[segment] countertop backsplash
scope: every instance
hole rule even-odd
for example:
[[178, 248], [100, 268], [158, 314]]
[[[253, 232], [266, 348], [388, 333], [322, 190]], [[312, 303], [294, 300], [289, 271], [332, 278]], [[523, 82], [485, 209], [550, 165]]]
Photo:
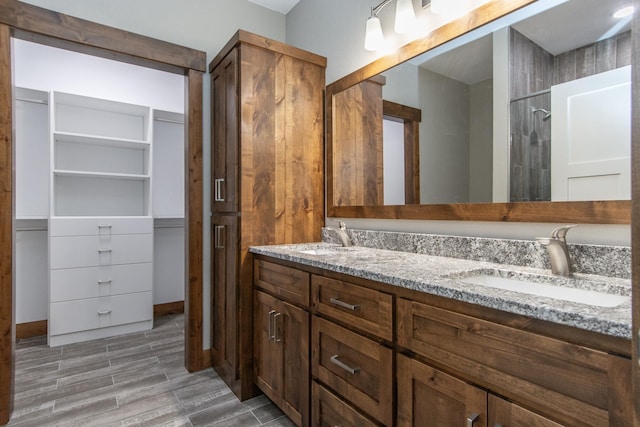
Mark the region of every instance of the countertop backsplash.
[[[359, 246], [454, 258], [546, 269], [550, 269], [550, 261], [546, 249], [535, 241], [459, 236], [349, 229], [347, 231], [355, 246]], [[627, 279], [631, 278], [631, 247], [577, 244], [567, 243], [572, 261], [574, 272]], [[322, 229], [322, 238], [324, 242], [341, 243], [332, 227]]]

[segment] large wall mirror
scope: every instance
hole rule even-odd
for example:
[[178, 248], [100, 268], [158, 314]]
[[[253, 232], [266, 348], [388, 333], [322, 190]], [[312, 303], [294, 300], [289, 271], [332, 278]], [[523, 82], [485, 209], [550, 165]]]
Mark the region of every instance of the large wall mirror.
[[493, 1], [403, 47], [394, 57], [384, 57], [327, 87], [328, 175], [327, 179], [329, 216], [342, 217], [601, 223], [629, 223], [631, 186], [631, 17], [614, 18], [614, 12], [628, 4], [628, 0], [544, 0], [536, 1]]

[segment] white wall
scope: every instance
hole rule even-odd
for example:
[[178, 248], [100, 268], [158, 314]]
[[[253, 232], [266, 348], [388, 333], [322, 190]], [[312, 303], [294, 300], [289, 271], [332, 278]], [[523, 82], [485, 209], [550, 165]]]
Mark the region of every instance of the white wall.
[[[269, 10], [245, 0], [108, 0], [85, 0], [79, 1], [57, 0], [23, 0], [27, 3], [103, 24], [207, 52], [207, 65], [238, 29], [243, 29], [280, 41], [285, 42], [285, 16], [280, 13]], [[210, 206], [210, 109], [209, 78], [205, 75], [203, 93], [203, 116], [204, 202], [203, 211], [204, 219], [209, 218]], [[210, 316], [210, 223], [205, 220], [203, 226], [204, 265], [203, 270], [203, 317], [207, 320]], [[210, 325], [206, 320], [203, 324], [203, 343], [205, 349], [210, 347]]]
[[[327, 82], [333, 82], [365, 65], [396, 47], [409, 42], [410, 36], [393, 35], [393, 7], [389, 6], [380, 14], [385, 34], [391, 45], [386, 51], [373, 53], [364, 50], [364, 31], [366, 20], [370, 13], [370, 7], [380, 3], [375, 0], [301, 0], [287, 15], [287, 42], [301, 48], [310, 50], [328, 57]], [[548, 235], [555, 224], [537, 223], [520, 223], [437, 221], [363, 220], [346, 219], [348, 226], [355, 228], [425, 232], [430, 233], [511, 238], [531, 240], [538, 236]], [[584, 243], [613, 244], [630, 246], [630, 227], [626, 225], [582, 225], [569, 233], [568, 240], [572, 243]], [[434, 28], [437, 24], [428, 22], [425, 12], [420, 10], [420, 1], [414, 0], [414, 6], [424, 31]], [[535, 7], [541, 7], [553, 1], [540, 0]]]

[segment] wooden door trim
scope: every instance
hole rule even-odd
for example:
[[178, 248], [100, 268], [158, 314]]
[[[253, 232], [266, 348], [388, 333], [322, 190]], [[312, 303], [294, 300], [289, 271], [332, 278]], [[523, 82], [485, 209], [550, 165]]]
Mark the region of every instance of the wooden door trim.
[[11, 413], [13, 381], [15, 328], [14, 324], [13, 251], [14, 240], [13, 227], [14, 207], [13, 180], [12, 73], [10, 36], [65, 49], [180, 74], [186, 76], [185, 112], [187, 125], [185, 129], [185, 211], [187, 215], [185, 225], [186, 268], [185, 275], [185, 366], [191, 372], [211, 366], [203, 350], [202, 324], [203, 302], [202, 288], [203, 282], [203, 192], [202, 159], [203, 116], [202, 105], [202, 75], [206, 70], [206, 53], [55, 12], [15, 0], [0, 0], [0, 424], [7, 424]]

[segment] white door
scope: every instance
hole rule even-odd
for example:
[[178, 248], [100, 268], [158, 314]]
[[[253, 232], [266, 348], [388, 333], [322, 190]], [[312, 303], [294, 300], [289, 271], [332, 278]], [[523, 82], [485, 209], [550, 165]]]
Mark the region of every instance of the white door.
[[551, 149], [551, 197], [553, 201], [610, 200], [630, 199], [631, 181], [630, 171], [631, 165], [630, 150], [631, 122], [631, 67], [629, 66], [554, 86], [551, 90], [552, 122]]

